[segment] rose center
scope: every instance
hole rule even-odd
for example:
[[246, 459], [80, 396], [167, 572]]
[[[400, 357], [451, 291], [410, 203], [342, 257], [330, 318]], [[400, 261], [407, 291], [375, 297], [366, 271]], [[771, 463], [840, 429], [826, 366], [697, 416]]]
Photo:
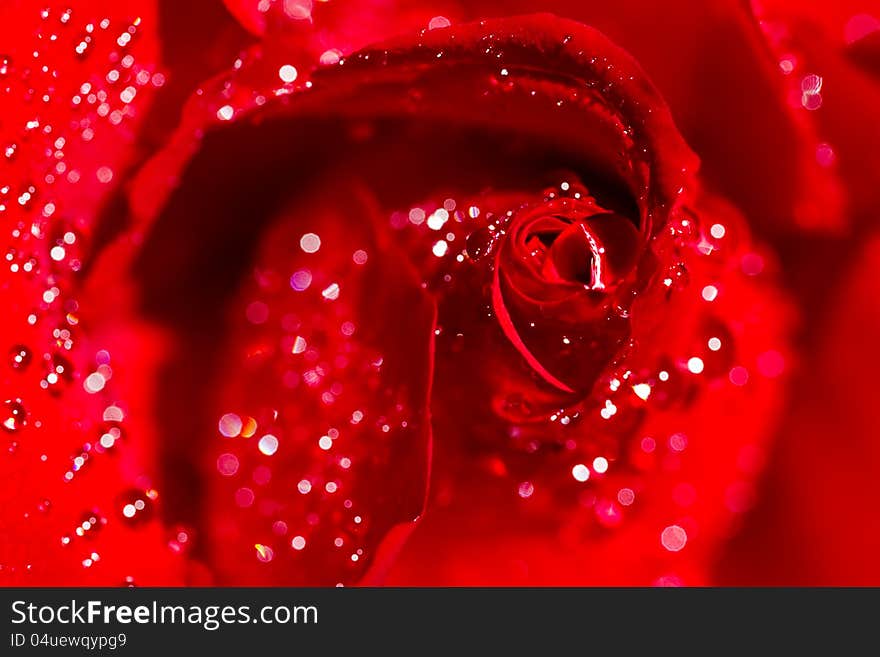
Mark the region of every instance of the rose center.
[[639, 234], [633, 223], [616, 213], [602, 213], [583, 218], [574, 219], [558, 216], [548, 216], [537, 219], [525, 234], [524, 244], [528, 257], [534, 258], [542, 277], [549, 283], [575, 283], [595, 291], [602, 291], [625, 276], [635, 264], [638, 247]]

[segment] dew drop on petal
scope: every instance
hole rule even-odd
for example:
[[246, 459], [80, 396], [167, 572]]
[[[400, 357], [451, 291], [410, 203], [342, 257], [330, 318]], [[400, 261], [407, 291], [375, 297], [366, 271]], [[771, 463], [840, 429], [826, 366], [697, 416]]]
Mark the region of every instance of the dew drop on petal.
[[717, 239], [722, 239], [726, 233], [726, 229], [724, 225], [716, 223], [711, 226], [710, 231], [711, 236]]
[[250, 507], [254, 502], [255, 497], [254, 493], [250, 488], [242, 487], [237, 490], [234, 497], [236, 505], [242, 508]]
[[125, 419], [125, 415], [123, 411], [119, 406], [111, 405], [106, 408], [102, 416], [102, 419], [107, 422], [121, 422]]
[[221, 435], [231, 438], [238, 436], [240, 434], [243, 427], [243, 423], [240, 417], [234, 413], [227, 413], [221, 417], [218, 423], [218, 428]]
[[431, 18], [428, 24], [428, 30], [440, 29], [448, 27], [452, 24], [449, 19], [443, 16], [436, 16]]
[[228, 453], [220, 455], [217, 460], [217, 470], [224, 476], [232, 476], [236, 474], [239, 468], [239, 460], [235, 455]]
[[586, 482], [590, 476], [590, 472], [588, 468], [583, 464], [576, 464], [572, 469], [572, 475], [576, 481], [581, 482]]
[[10, 349], [9, 356], [9, 362], [12, 368], [18, 370], [23, 370], [27, 368], [32, 359], [30, 350], [25, 345], [15, 345]]
[[779, 66], [782, 71], [785, 75], [791, 74], [794, 69], [796, 64], [796, 59], [792, 56], [786, 56], [781, 58], [779, 62]]
[[342, 52], [336, 49], [328, 49], [322, 53], [319, 60], [321, 64], [326, 66], [338, 64], [342, 57]]
[[449, 219], [449, 212], [443, 208], [438, 209], [429, 216], [427, 220], [427, 225], [431, 230], [440, 231], [442, 228]]
[[518, 494], [521, 498], [526, 499], [532, 496], [534, 492], [534, 485], [530, 482], [522, 482], [518, 488]]
[[645, 401], [649, 398], [652, 391], [651, 385], [644, 383], [640, 384], [636, 384], [632, 386], [633, 392], [641, 399]]
[[114, 446], [116, 442], [121, 436], [121, 432], [118, 427], [111, 427], [108, 431], [104, 432], [99, 439], [99, 444], [105, 449], [110, 449]]
[[96, 176], [99, 182], [106, 184], [112, 180], [114, 174], [112, 170], [108, 167], [104, 166], [99, 168], [96, 173]]
[[318, 252], [321, 246], [321, 241], [319, 236], [314, 233], [305, 233], [300, 240], [300, 248], [306, 253], [312, 254]]
[[668, 444], [671, 449], [676, 452], [681, 452], [685, 450], [688, 443], [687, 436], [681, 433], [675, 433], [670, 436]]
[[300, 354], [306, 351], [307, 345], [307, 341], [301, 336], [297, 336], [291, 349], [291, 353], [296, 354]]
[[677, 525], [670, 525], [663, 530], [661, 534], [661, 543], [664, 548], [671, 552], [678, 552], [684, 548], [688, 539], [686, 531], [681, 527]]
[[84, 388], [88, 393], [92, 394], [102, 391], [106, 384], [106, 379], [100, 372], [93, 372], [84, 380]]
[[285, 64], [279, 68], [279, 72], [278, 73], [279, 77], [283, 82], [288, 84], [294, 82], [297, 78], [298, 74], [297, 70], [293, 65]]
[[128, 524], [140, 524], [146, 522], [151, 518], [155, 501], [158, 496], [155, 490], [150, 489], [146, 490], [132, 489], [119, 496], [118, 501], [118, 508], [124, 522]]
[[282, 6], [285, 14], [292, 19], [297, 20], [311, 20], [312, 16], [313, 3], [312, 0], [283, 0]]
[[20, 399], [5, 400], [3, 407], [1, 424], [3, 429], [10, 433], [15, 433], [27, 425], [27, 412]]
[[274, 557], [274, 552], [272, 548], [264, 544], [256, 543], [255, 546], [256, 554], [258, 561], [263, 563], [267, 563], [272, 561]]
[[823, 84], [823, 79], [821, 76], [814, 74], [809, 74], [804, 77], [801, 82], [801, 89], [804, 94], [815, 94], [821, 92]]
[[305, 291], [311, 285], [312, 279], [311, 273], [307, 270], [299, 270], [292, 275], [290, 279], [290, 284], [293, 289], [297, 291]]
[[275, 436], [271, 434], [266, 434], [260, 438], [258, 445], [260, 452], [265, 455], [270, 456], [275, 454], [278, 448], [279, 442]]

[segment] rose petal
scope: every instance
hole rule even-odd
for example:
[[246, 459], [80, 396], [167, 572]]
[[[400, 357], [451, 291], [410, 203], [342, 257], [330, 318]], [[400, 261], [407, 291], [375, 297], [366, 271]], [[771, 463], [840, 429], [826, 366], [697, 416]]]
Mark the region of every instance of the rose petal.
[[[875, 220], [875, 208], [880, 200], [877, 191], [880, 180], [880, 163], [874, 155], [880, 147], [880, 127], [873, 118], [880, 106], [880, 84], [854, 63], [853, 54], [861, 51], [857, 44], [847, 42], [847, 27], [850, 21], [875, 8], [867, 2], [855, 0], [832, 5], [825, 3], [796, 3], [771, 1], [764, 3], [758, 16], [769, 31], [767, 38], [776, 54], [782, 49], [791, 53], [797, 65], [789, 76], [791, 84], [790, 102], [817, 138], [808, 143], [814, 150], [813, 156], [821, 167], [837, 175], [844, 184], [846, 207], [853, 225], [868, 225]], [[803, 87], [821, 82], [821, 90], [811, 95], [813, 111], [803, 110]], [[812, 204], [816, 193], [810, 192], [803, 197]]]
[[880, 241], [873, 236], [845, 270], [828, 312], [816, 329], [808, 348], [817, 353], [793, 385], [793, 405], [788, 411], [762, 492], [762, 501], [740, 535], [729, 547], [718, 571], [721, 583], [776, 585], [876, 585], [880, 580], [880, 570], [876, 556], [880, 546], [880, 530], [875, 520], [879, 497], [876, 475], [880, 462], [877, 436], [880, 429], [876, 408], [873, 365], [880, 357], [875, 336], [880, 327], [877, 305], [866, 301], [878, 295], [876, 271], [880, 265]]
[[[619, 398], [614, 414], [601, 417], [594, 406], [559, 410], [556, 421], [530, 424], [512, 414], [509, 423], [479, 419], [467, 392], [458, 390], [461, 371], [450, 367], [442, 341], [438, 342], [438, 374], [434, 389], [435, 461], [432, 499], [425, 516], [387, 577], [390, 585], [606, 585], [703, 584], [710, 582], [712, 558], [755, 499], [755, 483], [781, 402], [780, 376], [790, 358], [784, 347], [788, 307], [769, 282], [768, 271], [756, 278], [739, 267], [742, 257], [754, 256], [743, 220], [720, 201], [703, 198], [698, 213], [702, 223], [723, 225], [727, 233], [707, 257], [688, 260], [689, 282], [681, 282], [665, 307], [645, 299], [649, 312], [633, 311], [639, 347], [625, 365], [634, 377], [622, 384], [644, 410], [624, 409]], [[649, 378], [664, 358], [680, 358], [669, 363], [665, 378]], [[709, 281], [725, 292], [708, 302], [702, 290]], [[613, 394], [597, 388], [591, 403]], [[634, 411], [634, 424], [615, 424]], [[699, 358], [700, 367], [688, 368], [693, 357]], [[516, 453], [519, 442], [534, 446]], [[526, 392], [526, 404], [536, 400]]]
[[[4, 480], [0, 493], [3, 533], [16, 538], [0, 544], [0, 575], [4, 583], [22, 585], [183, 583], [180, 558], [168, 548], [169, 536], [155, 509], [163, 503], [149, 478], [149, 444], [127, 436], [126, 403], [116, 404], [116, 386], [127, 374], [104, 344], [92, 342], [90, 316], [80, 309], [78, 273], [87, 255], [98, 206], [105, 201], [133, 156], [136, 130], [150, 103], [157, 64], [155, 7], [152, 2], [118, 2], [42, 3], [9, 2], [0, 9], [4, 48], [0, 129], [6, 154], [0, 165], [0, 176], [10, 185], [2, 200], [3, 215], [17, 227], [3, 233], [3, 252], [16, 255], [4, 271], [0, 297], [7, 314], [0, 330], [0, 349], [26, 356], [19, 366], [5, 359], [0, 375], [3, 400], [12, 400], [23, 409], [4, 430]], [[140, 545], [142, 559], [132, 560], [131, 545]], [[136, 513], [124, 513], [128, 504]]]
[[[178, 502], [172, 520], [194, 526], [205, 539], [198, 550], [221, 583], [354, 583], [373, 562], [387, 533], [402, 523], [411, 523], [421, 513], [427, 479], [430, 436], [427, 406], [430, 382], [434, 307], [417, 282], [405, 255], [388, 245], [369, 194], [354, 185], [342, 194], [341, 179], [317, 188], [311, 179], [314, 161], [288, 146], [303, 141], [299, 124], [270, 122], [261, 126], [241, 125], [211, 135], [183, 173], [181, 181], [152, 227], [131, 276], [142, 289], [146, 318], [169, 329], [172, 340], [159, 373], [155, 413], [163, 436], [188, 435], [187, 441], [168, 440], [162, 445], [163, 485]], [[235, 414], [238, 430], [218, 433], [218, 419]], [[219, 171], [215, 164], [223, 158], [230, 164]], [[217, 382], [204, 390], [205, 378]]]

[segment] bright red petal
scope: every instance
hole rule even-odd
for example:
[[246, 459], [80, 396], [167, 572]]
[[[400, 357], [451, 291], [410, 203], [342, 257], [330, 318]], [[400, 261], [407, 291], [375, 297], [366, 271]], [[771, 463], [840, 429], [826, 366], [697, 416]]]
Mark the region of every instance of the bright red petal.
[[[155, 511], [161, 497], [152, 487], [148, 444], [127, 436], [126, 416], [133, 408], [117, 396], [117, 384], [129, 375], [108, 344], [93, 341], [91, 314], [80, 307], [79, 273], [85, 265], [100, 208], [134, 156], [135, 135], [154, 92], [165, 80], [157, 67], [156, 15], [152, 2], [80, 2], [71, 10], [66, 3], [10, 2], [0, 9], [5, 54], [0, 65], [0, 130], [5, 156], [0, 163], [0, 208], [7, 231], [0, 237], [6, 257], [0, 299], [7, 314], [0, 329], [4, 359], [0, 373], [4, 414], [4, 480], [0, 492], [0, 515], [5, 539], [0, 546], [0, 573], [5, 583], [37, 585], [181, 582], [179, 563], [167, 546], [169, 538]], [[132, 559], [131, 545], [142, 546], [144, 559]]]

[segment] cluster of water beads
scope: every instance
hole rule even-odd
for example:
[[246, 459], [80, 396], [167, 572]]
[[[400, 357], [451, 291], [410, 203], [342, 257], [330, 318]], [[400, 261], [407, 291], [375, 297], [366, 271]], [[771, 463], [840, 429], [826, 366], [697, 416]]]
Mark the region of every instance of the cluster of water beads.
[[[524, 396], [500, 400], [505, 415], [532, 416], [528, 425], [510, 425], [511, 447], [546, 456], [537, 459], [535, 478], [511, 482], [511, 492], [526, 502], [533, 500], [538, 487], [564, 488], [591, 511], [597, 525], [609, 531], [621, 526], [626, 515], [636, 512], [646, 472], [658, 468], [671, 474], [688, 446], [688, 422], [664, 427], [667, 436], [644, 435], [652, 427], [641, 419], [676, 409], [682, 412], [725, 384], [732, 390], [748, 385], [750, 371], [768, 379], [780, 376], [785, 370], [785, 359], [773, 341], [756, 356], [740, 346], [735, 336], [743, 329], [732, 330], [727, 308], [716, 313], [713, 307], [719, 296], [748, 284], [763, 268], [763, 256], [734, 246], [748, 237], [736, 227], [683, 214], [667, 226], [668, 244], [656, 248], [668, 249], [666, 269], [657, 274], [659, 286], [675, 297], [699, 295], [694, 305], [705, 319], [697, 328], [685, 353], [670, 353], [647, 369], [637, 356], [623, 359], [623, 366], [611, 370], [589, 399], [577, 399], [542, 416]], [[473, 286], [466, 269], [484, 265], [506, 234], [506, 227], [519, 208], [505, 212], [486, 208], [482, 199], [429, 201], [391, 215], [391, 226], [412, 235], [403, 238], [425, 274], [428, 287], [442, 293], [460, 277]], [[680, 552], [687, 543], [687, 528], [671, 522], [659, 531], [658, 544], [668, 552]], [[742, 481], [731, 483], [727, 507], [733, 514], [748, 509], [749, 472]], [[454, 336], [457, 342], [467, 339], [466, 329], [457, 326], [454, 319], [442, 318], [437, 330], [439, 358], [455, 358], [444, 351], [444, 336]], [[560, 195], [585, 193], [582, 189], [566, 181], [544, 193], [545, 202]], [[502, 449], [493, 456], [494, 470], [506, 477], [512, 476]], [[462, 244], [461, 250], [444, 249], [442, 254], [433, 249], [438, 231], [449, 244]], [[547, 460], [546, 451], [551, 444], [560, 446], [564, 455]], [[732, 258], [741, 258], [740, 270], [729, 273], [727, 262]], [[677, 496], [682, 510], [694, 501]], [[491, 309], [486, 310], [485, 321], [494, 322]]]
[[4, 430], [10, 433], [16, 433], [27, 425], [27, 411], [20, 399], [11, 399], [4, 402], [3, 407], [2, 420], [0, 424]]
[[[82, 367], [94, 347], [82, 325], [74, 275], [82, 269], [83, 242], [92, 230], [98, 204], [114, 179], [116, 163], [132, 136], [133, 123], [153, 90], [165, 84], [164, 75], [140, 60], [139, 35], [141, 19], [122, 21], [113, 16], [94, 20], [75, 10], [44, 9], [35, 19], [22, 15], [23, 31], [34, 25], [32, 52], [20, 49], [17, 57], [0, 56], [0, 85], [7, 101], [15, 104], [5, 114], [0, 166], [0, 215], [10, 227], [3, 238], [6, 275], [16, 312], [25, 316], [9, 318], [11, 327], [20, 321], [32, 329], [7, 346], [5, 383], [20, 396], [5, 402], [3, 428], [22, 445], [15, 468], [31, 471], [20, 459], [35, 459], [53, 491], [55, 477], [70, 486], [97, 457], [116, 448], [122, 436], [120, 408], [110, 403], [112, 390], [89, 400], [110, 378], [106, 363], [87, 376]], [[97, 509], [89, 511], [73, 533], [64, 536], [61, 544], [68, 545], [72, 536], [93, 536], [106, 522], [124, 522], [144, 516], [152, 500], [149, 496], [131, 502], [138, 513], [128, 518], [126, 501], [118, 500], [119, 516], [104, 517]], [[70, 512], [77, 494], [61, 490], [54, 501], [40, 502], [40, 509], [54, 517]], [[64, 444], [84, 432], [93, 436], [66, 457]], [[85, 569], [99, 562], [98, 552], [85, 554], [80, 561]], [[1, 564], [6, 571], [33, 570], [29, 564]], [[84, 409], [80, 418], [68, 411], [73, 408]]]
[[[454, 199], [445, 199], [442, 203], [430, 204], [430, 208], [415, 208], [406, 214], [410, 223], [417, 226], [424, 224], [423, 230], [429, 231], [428, 253], [433, 262], [446, 264], [449, 260], [461, 264], [470, 259], [476, 260], [486, 251], [491, 251], [492, 239], [480, 247], [476, 239], [469, 243], [472, 232], [458, 229], [457, 225], [480, 216], [480, 208], [474, 204], [460, 209]], [[692, 355], [681, 364], [656, 372], [653, 378], [636, 377], [632, 372], [618, 373], [608, 384], [609, 392], [597, 411], [601, 420], [610, 421], [623, 415], [631, 396], [643, 402], [660, 398], [655, 391], [659, 384], [670, 380], [669, 371], [701, 375], [705, 368], [701, 356]], [[243, 438], [256, 437], [254, 448], [265, 457], [273, 457], [285, 441], [285, 436], [270, 425], [262, 426], [251, 415], [226, 413], [220, 421], [220, 432], [224, 437]], [[571, 476], [578, 484], [595, 483], [613, 467], [618, 457], [609, 453], [588, 454], [570, 467]], [[286, 386], [292, 388], [301, 382], [310, 387], [321, 389], [321, 398], [328, 406], [340, 398], [340, 390], [324, 383], [329, 379], [327, 369], [319, 364], [283, 380]], [[332, 303], [344, 297], [345, 283], [332, 280], [325, 281], [316, 288], [312, 288], [313, 272], [303, 269], [291, 275], [291, 286], [294, 291], [319, 293], [324, 302]], [[634, 488], [622, 487], [611, 502], [596, 502], [597, 516], [613, 524], [617, 516], [614, 505], [631, 506], [636, 496]], [[586, 407], [582, 409], [564, 408], [547, 420], [563, 427], [575, 427], [586, 416], [597, 409]], [[336, 481], [324, 481], [319, 478], [304, 478], [297, 487], [298, 494], [307, 495], [322, 487], [326, 494], [333, 495], [339, 485]], [[290, 355], [305, 356], [314, 350], [315, 338], [299, 334], [291, 334]], [[304, 76], [291, 64], [283, 64], [277, 68], [277, 77], [282, 83], [281, 90], [289, 91], [288, 85], [303, 81]], [[680, 550], [686, 541], [686, 536], [682, 539], [683, 528], [671, 524], [663, 533], [663, 546], [669, 550]], [[123, 517], [134, 518], [147, 511], [147, 502], [140, 493], [123, 504]], [[114, 114], [110, 107], [104, 108], [106, 101], [99, 93], [91, 100], [91, 90], [87, 89], [81, 93], [80, 103], [100, 104], [98, 114], [119, 118], [121, 114]], [[688, 275], [686, 270], [676, 263], [674, 270], [669, 272], [670, 287], [676, 290], [688, 288]], [[227, 457], [238, 458], [225, 452], [216, 462], [223, 477], [238, 474], [238, 464]], [[231, 100], [216, 108], [216, 118], [222, 122], [236, 118], [239, 104]], [[270, 544], [257, 542], [254, 546], [257, 560], [266, 563], [274, 561], [276, 550]], [[250, 486], [242, 486], [236, 492], [235, 499], [239, 506], [254, 506], [256, 496]], [[303, 551], [314, 543], [311, 539], [299, 533], [290, 539], [290, 547], [295, 551]], [[317, 439], [317, 446], [324, 451], [331, 452], [336, 440], [330, 434], [335, 429], [329, 429]], [[448, 270], [438, 266], [437, 277], [433, 282], [438, 286], [452, 283], [455, 275]], [[255, 324], [260, 324], [266, 308], [248, 305], [247, 319]], [[67, 248], [56, 240], [50, 250], [50, 259], [56, 261], [65, 257]], [[524, 481], [517, 486], [520, 497], [530, 498], [534, 491], [534, 485]], [[101, 168], [96, 173], [97, 179], [103, 183], [111, 181], [114, 173], [108, 168]], [[87, 53], [93, 39], [88, 33], [77, 47], [77, 53], [83, 55]], [[365, 250], [358, 250], [351, 256], [354, 264], [363, 264], [370, 255]], [[277, 520], [273, 525], [273, 531], [280, 535], [286, 534], [289, 529], [287, 521]], [[257, 484], [267, 481], [266, 470], [254, 470], [252, 477]], [[31, 203], [35, 194], [28, 187], [19, 196], [25, 205]], [[134, 93], [126, 87], [119, 97], [125, 104], [134, 98]], [[364, 551], [359, 548], [351, 553], [351, 561], [358, 562]], [[350, 465], [350, 460], [345, 456], [339, 459], [338, 465], [346, 470]], [[429, 26], [433, 29], [445, 27], [449, 22], [436, 20]], [[245, 102], [261, 105], [265, 98], [258, 95]], [[363, 420], [363, 413], [359, 409], [351, 412], [352, 421], [359, 414], [358, 424]], [[103, 386], [98, 387], [99, 378], [94, 378], [91, 392], [99, 392]], [[314, 251], [308, 251], [313, 241], [308, 240], [303, 252], [312, 253], [320, 249], [320, 241]], [[713, 335], [706, 342], [710, 351], [718, 338]], [[380, 420], [377, 424], [381, 432], [392, 425]], [[105, 382], [109, 378], [95, 371], [86, 380], [97, 374]], [[49, 371], [57, 376], [63, 373], [54, 366]], [[120, 34], [121, 47], [129, 41]], [[670, 438], [669, 446], [682, 444]], [[334, 546], [340, 547], [336, 542], [344, 539], [340, 537], [333, 540]], [[49, 288], [53, 303], [57, 295]], [[67, 181], [75, 182], [77, 175], [72, 180], [68, 172]], [[102, 434], [101, 445], [104, 437], [112, 433]], [[352, 335], [342, 328], [343, 334]], [[441, 332], [447, 328], [441, 327], [437, 330]], [[45, 382], [50, 383], [47, 375]]]
[[[374, 257], [367, 240], [343, 243], [332, 220], [296, 232], [297, 218], [279, 222], [278, 235], [264, 238], [267, 252], [257, 259], [258, 265], [242, 286], [235, 307], [241, 309], [232, 344], [224, 385], [228, 388], [214, 429], [221, 440], [211, 468], [219, 479], [215, 503], [221, 508], [230, 503], [242, 517], [238, 542], [249, 541], [253, 561], [274, 566], [281, 577], [293, 576], [308, 564], [323, 564], [324, 574], [316, 571], [313, 578], [335, 572], [343, 584], [357, 581], [372, 557], [373, 497], [381, 497], [383, 482], [375, 481], [375, 487], [365, 491], [363, 482], [385, 451], [411, 423], [407, 405], [382, 401], [384, 355], [362, 342], [357, 307], [367, 298], [361, 277]], [[275, 252], [271, 246], [284, 243], [293, 251]], [[258, 401], [249, 391], [264, 390]]]

